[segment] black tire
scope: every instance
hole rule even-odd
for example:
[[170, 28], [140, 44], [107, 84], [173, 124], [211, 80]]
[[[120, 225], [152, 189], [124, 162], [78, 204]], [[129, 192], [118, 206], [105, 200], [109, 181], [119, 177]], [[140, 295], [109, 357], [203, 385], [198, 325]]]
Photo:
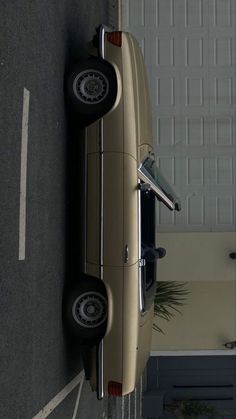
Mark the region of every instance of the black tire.
[[113, 106], [117, 95], [117, 80], [114, 68], [109, 63], [102, 59], [93, 57], [77, 64], [70, 74], [67, 80], [67, 93], [69, 104], [74, 112], [75, 112], [84, 119], [85, 125], [95, 121], [105, 115]]
[[66, 327], [71, 335], [79, 339], [82, 344], [89, 344], [94, 345], [102, 339], [106, 331], [107, 321], [107, 297], [105, 288], [101, 280], [99, 279], [88, 276], [84, 276], [80, 281], [74, 282], [64, 294], [63, 307], [63, 315]]

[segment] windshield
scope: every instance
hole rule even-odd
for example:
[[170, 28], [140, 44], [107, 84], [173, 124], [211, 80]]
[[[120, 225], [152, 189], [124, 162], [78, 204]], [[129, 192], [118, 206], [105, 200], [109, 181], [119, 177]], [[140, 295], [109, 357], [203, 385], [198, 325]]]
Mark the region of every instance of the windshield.
[[[174, 209], [180, 211], [181, 207], [181, 204], [179, 199], [175, 193], [173, 189], [168, 182], [164, 177], [161, 172], [159, 168], [158, 168], [154, 159], [150, 157], [146, 157], [144, 161], [142, 163], [139, 169], [140, 172], [145, 175], [145, 177], [149, 179], [154, 186], [161, 190], [164, 194], [174, 205]], [[161, 198], [159, 195], [159, 199]]]

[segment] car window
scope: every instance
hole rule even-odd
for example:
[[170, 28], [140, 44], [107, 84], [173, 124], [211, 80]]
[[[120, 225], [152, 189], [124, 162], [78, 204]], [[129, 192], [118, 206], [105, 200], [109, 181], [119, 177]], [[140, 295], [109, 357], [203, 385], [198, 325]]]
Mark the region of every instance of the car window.
[[148, 156], [143, 161], [138, 170], [140, 182], [140, 194], [141, 204], [140, 208], [141, 214], [141, 223], [140, 227], [141, 239], [141, 261], [140, 265], [141, 275], [141, 301], [140, 305], [142, 310], [147, 311], [151, 306], [154, 299], [156, 288], [156, 282], [157, 262], [158, 254], [155, 243], [156, 221], [156, 198], [161, 201], [170, 209], [180, 211], [181, 207], [181, 204], [179, 199], [170, 185], [159, 170], [154, 159]]
[[144, 309], [148, 310], [152, 304], [154, 298], [156, 286], [156, 261], [148, 261], [145, 255], [149, 251], [155, 248], [155, 218], [156, 208], [155, 203], [156, 199], [154, 195], [147, 191], [142, 191], [141, 195], [141, 254], [142, 258], [145, 262], [141, 269], [142, 287], [144, 303]]

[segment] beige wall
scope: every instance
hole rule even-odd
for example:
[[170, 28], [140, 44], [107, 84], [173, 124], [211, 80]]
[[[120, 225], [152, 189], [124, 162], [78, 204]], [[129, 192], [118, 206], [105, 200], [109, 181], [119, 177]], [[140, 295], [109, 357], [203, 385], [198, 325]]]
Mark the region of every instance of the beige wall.
[[174, 280], [187, 282], [190, 293], [186, 301], [186, 305], [181, 308], [182, 315], [177, 314], [170, 322], [159, 321], [159, 325], [165, 332], [165, 336], [153, 330], [152, 351], [169, 350], [207, 350], [222, 349], [225, 342], [236, 340], [236, 261], [230, 259], [228, 254], [236, 250], [236, 233], [163, 233], [157, 235], [157, 245], [167, 248], [167, 256], [158, 262], [158, 281]]
[[163, 321], [158, 321], [158, 324], [166, 335], [153, 331], [152, 342], [152, 351], [167, 350], [199, 350], [222, 349], [225, 342], [236, 340], [236, 281], [196, 281], [187, 283], [190, 294], [187, 298], [186, 305], [181, 308], [182, 315], [178, 314], [169, 322]]
[[166, 248], [167, 254], [165, 258], [159, 261], [158, 268], [158, 279], [162, 281], [174, 280], [183, 281], [210, 280], [236, 280], [236, 264], [235, 260], [230, 259], [228, 255], [232, 252], [236, 252], [236, 232], [222, 233], [202, 233], [161, 233], [157, 235], [157, 245]]

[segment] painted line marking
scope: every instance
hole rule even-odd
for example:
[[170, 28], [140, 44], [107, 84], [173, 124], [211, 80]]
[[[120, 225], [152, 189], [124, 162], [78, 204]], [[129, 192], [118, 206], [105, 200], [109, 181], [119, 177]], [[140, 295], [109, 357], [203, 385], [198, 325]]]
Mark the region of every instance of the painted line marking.
[[78, 393], [75, 406], [73, 414], [72, 419], [76, 419], [77, 414], [79, 405], [79, 403], [81, 395], [82, 388], [84, 381], [85, 375], [84, 375], [79, 385]]
[[25, 260], [25, 246], [26, 224], [26, 197], [27, 175], [27, 162], [28, 140], [28, 134], [29, 114], [29, 110], [30, 92], [24, 87], [23, 100], [22, 128], [21, 141], [21, 160], [20, 183], [20, 198], [19, 221], [19, 251], [18, 260]]
[[[34, 419], [43, 419], [47, 418], [58, 405], [76, 388], [79, 384], [83, 383], [85, 374], [84, 375], [84, 371], [82, 371], [68, 384], [42, 409], [36, 415], [31, 418]], [[79, 401], [80, 397], [80, 393], [79, 392], [77, 399]], [[80, 385], [80, 392], [81, 392], [82, 385]]]

